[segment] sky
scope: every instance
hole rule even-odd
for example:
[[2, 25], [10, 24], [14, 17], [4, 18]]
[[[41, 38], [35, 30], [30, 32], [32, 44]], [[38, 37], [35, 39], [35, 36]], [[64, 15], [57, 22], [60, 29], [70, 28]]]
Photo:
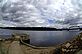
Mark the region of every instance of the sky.
[[82, 0], [0, 0], [0, 27], [22, 27], [20, 26], [25, 27], [48, 27], [61, 28], [65, 28], [73, 25], [80, 26], [82, 27]]

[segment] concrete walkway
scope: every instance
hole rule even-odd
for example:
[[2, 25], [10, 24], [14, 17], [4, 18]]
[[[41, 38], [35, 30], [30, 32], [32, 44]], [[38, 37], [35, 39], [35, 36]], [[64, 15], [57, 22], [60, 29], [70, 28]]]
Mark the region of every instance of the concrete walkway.
[[19, 43], [19, 41], [13, 41], [11, 44], [10, 48], [9, 46], [9, 53], [7, 54], [24, 54]]

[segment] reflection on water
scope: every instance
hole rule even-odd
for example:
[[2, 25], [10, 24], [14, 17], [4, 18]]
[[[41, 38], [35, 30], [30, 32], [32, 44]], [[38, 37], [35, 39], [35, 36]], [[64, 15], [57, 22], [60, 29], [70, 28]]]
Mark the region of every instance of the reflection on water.
[[14, 32], [17, 33], [15, 32], [19, 33], [23, 32], [21, 33], [28, 33], [30, 36], [30, 42], [32, 45], [41, 46], [51, 46], [55, 45], [60, 44], [68, 40], [70, 40], [79, 33], [82, 31], [22, 31], [18, 30], [20, 31], [14, 30], [4, 30], [0, 29], [0, 35], [4, 35], [0, 37], [6, 37], [4, 38], [11, 37], [10, 35]]

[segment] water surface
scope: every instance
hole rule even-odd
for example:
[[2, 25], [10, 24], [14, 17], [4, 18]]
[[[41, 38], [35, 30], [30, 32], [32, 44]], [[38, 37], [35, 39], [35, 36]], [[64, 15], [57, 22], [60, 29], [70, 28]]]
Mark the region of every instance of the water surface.
[[3, 29], [0, 29], [0, 33], [1, 37], [6, 38], [11, 37], [11, 35], [13, 32], [18, 33], [26, 33], [30, 35], [30, 44], [37, 46], [54, 46], [62, 43], [69, 40], [73, 39], [73, 37], [74, 37], [80, 33], [82, 31], [28, 31], [14, 30], [9, 30], [5, 29], [7, 30]]

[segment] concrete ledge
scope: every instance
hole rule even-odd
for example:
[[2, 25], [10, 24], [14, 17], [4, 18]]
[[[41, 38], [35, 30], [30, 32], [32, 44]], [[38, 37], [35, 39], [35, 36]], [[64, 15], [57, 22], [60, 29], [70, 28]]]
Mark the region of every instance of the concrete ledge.
[[[28, 44], [24, 42], [22, 40], [20, 40], [22, 44], [26, 45], [26, 46], [28, 46], [34, 49], [49, 49], [49, 48], [53, 48], [53, 47], [37, 47], [37, 46], [33, 46], [33, 45]], [[54, 48], [55, 48], [55, 47]]]

